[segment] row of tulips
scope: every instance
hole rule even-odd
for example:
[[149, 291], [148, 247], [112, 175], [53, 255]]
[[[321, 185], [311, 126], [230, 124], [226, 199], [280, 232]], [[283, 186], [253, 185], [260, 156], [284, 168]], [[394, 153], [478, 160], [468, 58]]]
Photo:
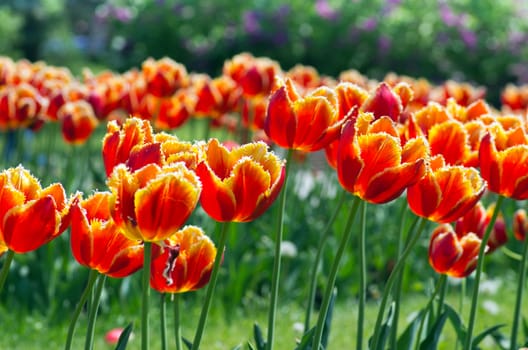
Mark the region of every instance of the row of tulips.
[[[258, 58], [244, 52], [226, 61], [221, 75], [215, 78], [199, 73], [188, 73], [185, 67], [169, 58], [157, 60], [150, 58], [144, 61], [140, 70], [134, 68], [122, 74], [106, 71], [95, 75], [88, 69], [84, 70], [81, 79], [75, 78], [67, 68], [50, 66], [42, 62], [31, 63], [25, 60], [14, 61], [7, 57], [0, 57], [0, 130], [27, 128], [38, 130], [45, 122], [60, 122], [64, 141], [75, 144], [84, 143], [101, 121], [117, 119], [122, 120], [131, 115], [150, 120], [156, 129], [172, 130], [180, 127], [192, 117], [210, 120], [212, 126], [221, 126], [233, 131], [237, 129], [239, 123], [236, 115], [240, 115], [242, 126], [256, 132], [255, 138], [267, 138], [263, 130], [268, 96], [272, 92], [275, 76], [291, 79], [302, 91], [309, 91], [321, 86], [335, 87], [339, 82], [351, 82], [368, 92], [374, 89], [380, 82], [368, 78], [353, 69], [342, 72], [337, 79], [319, 74], [313, 67], [298, 65], [284, 72], [276, 61], [266, 58]], [[436, 86], [423, 79], [415, 79], [390, 73], [382, 81], [393, 87], [404, 81], [411, 88], [414, 97], [407, 108], [413, 111], [423, 107], [432, 101], [445, 105], [450, 98], [465, 107], [485, 96], [486, 89], [452, 81]], [[528, 105], [526, 88], [522, 86], [508, 85], [502, 93], [503, 110], [523, 112]]]
[[[143, 68], [144, 86], [155, 99], [155, 109], [142, 113], [136, 109], [126, 110], [141, 117], [109, 122], [101, 150], [110, 192], [97, 192], [84, 201], [81, 194], [66, 195], [60, 183], [41, 190], [36, 180], [20, 167], [7, 170], [0, 200], [3, 220], [0, 235], [8, 251], [0, 281], [4, 281], [14, 254], [33, 250], [60, 234], [71, 224], [72, 251], [78, 262], [109, 276], [131, 273], [142, 265], [152, 267], [143, 271], [142, 347], [149, 347], [148, 306], [149, 283], [158, 290], [175, 293], [195, 289], [211, 278], [192, 349], [199, 348], [226, 240], [227, 223], [252, 221], [266, 211], [280, 193], [275, 242], [275, 255], [266, 348], [274, 347], [274, 331], [281, 267], [281, 246], [286, 198], [285, 191], [293, 151], [312, 152], [323, 150], [344, 191], [353, 194], [353, 206], [325, 287], [321, 309], [313, 332], [310, 316], [313, 300], [311, 292], [305, 325], [313, 350], [324, 344], [323, 332], [338, 270], [352, 232], [357, 211], [361, 210], [360, 219], [365, 217], [365, 203], [384, 204], [405, 194], [409, 208], [422, 221], [409, 235], [408, 240], [386, 284], [371, 342], [371, 349], [383, 348], [382, 323], [389, 300], [396, 291], [406, 259], [420, 238], [427, 219], [439, 224], [431, 237], [429, 255], [431, 266], [440, 274], [464, 278], [474, 271], [476, 279], [464, 348], [472, 349], [479, 283], [485, 256], [505, 242], [504, 219], [498, 215], [504, 197], [520, 200], [528, 199], [526, 159], [528, 152], [525, 115], [495, 112], [480, 96], [481, 92], [469, 87], [455, 86], [460, 98], [433, 103], [417, 81], [405, 82], [398, 78], [371, 86], [344, 81], [337, 83], [317, 78], [316, 72], [301, 67], [283, 78], [274, 62], [241, 55], [225, 63], [224, 76], [210, 81], [205, 77], [188, 78], [183, 68], [166, 60], [145, 64]], [[178, 98], [186, 100], [190, 94], [177, 95], [200, 79], [208, 83], [196, 95], [209, 116], [225, 116], [232, 109], [225, 109], [233, 95], [218, 93], [230, 78], [247, 103], [263, 100], [262, 119], [250, 112], [253, 130], [263, 130], [269, 142], [288, 150], [285, 163], [270, 151], [264, 142], [254, 142], [226, 147], [215, 139], [194, 143], [182, 141], [164, 132], [154, 133], [152, 125], [158, 128], [163, 103]], [[211, 243], [195, 227], [182, 228], [198, 202], [213, 219], [223, 223], [216, 255]], [[524, 243], [516, 308], [512, 327], [511, 348], [516, 348], [527, 255]], [[363, 348], [363, 322], [366, 285], [361, 283], [357, 349]], [[362, 281], [366, 280], [365, 228], [360, 231], [359, 255]], [[486, 190], [500, 195], [492, 211], [486, 211], [479, 201]], [[518, 238], [522, 237], [527, 225], [524, 214], [519, 211], [514, 220]], [[108, 114], [114, 111], [108, 104], [115, 91], [107, 88], [105, 98], [96, 99]], [[98, 256], [97, 244], [117, 248], [113, 255]], [[332, 230], [321, 234], [321, 249]], [[129, 82], [142, 82], [137, 73]], [[41, 238], [26, 235], [28, 231], [39, 233]], [[312, 278], [316, 276], [318, 261], [316, 257]], [[103, 235], [109, 235], [109, 241], [100, 240]], [[103, 75], [92, 80], [106, 81]], [[134, 91], [132, 83], [124, 90]], [[145, 116], [156, 116], [150, 123]], [[40, 221], [32, 220], [38, 212]]]

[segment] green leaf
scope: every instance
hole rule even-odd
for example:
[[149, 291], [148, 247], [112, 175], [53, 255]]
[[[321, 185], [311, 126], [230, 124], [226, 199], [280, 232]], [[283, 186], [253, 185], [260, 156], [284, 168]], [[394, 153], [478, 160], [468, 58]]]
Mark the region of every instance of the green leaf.
[[[385, 345], [387, 340], [390, 336], [390, 331], [392, 327], [394, 315], [395, 302], [392, 302], [390, 307], [388, 313], [386, 321], [382, 324], [380, 334], [380, 340], [378, 344], [378, 349], [383, 349], [385, 348]], [[372, 337], [370, 337], [368, 342], [369, 346], [369, 349], [372, 345]], [[377, 350], [377, 349], [373, 349], [373, 350]]]
[[505, 326], [507, 324], [500, 324], [488, 328], [473, 338], [473, 344], [478, 345], [485, 337], [494, 333], [499, 329]]
[[313, 327], [305, 333], [304, 332], [303, 336], [300, 341], [297, 345], [295, 349], [296, 350], [311, 350], [311, 346], [313, 341], [314, 331], [315, 333], [315, 327]]
[[240, 344], [236, 346], [231, 350], [241, 350], [242, 349], [242, 345]]
[[423, 317], [424, 310], [420, 310], [406, 328], [400, 336], [397, 341], [397, 349], [405, 349], [409, 350], [413, 349], [413, 347], [421, 321]]
[[248, 346], [248, 350], [256, 350], [256, 349], [253, 344], [252, 344], [249, 340], [247, 344]]
[[192, 344], [193, 346], [192, 342], [184, 337], [182, 337], [182, 339], [183, 343], [187, 346], [188, 350], [191, 350], [192, 348]]
[[437, 349], [438, 343], [439, 338], [442, 332], [442, 330], [448, 318], [447, 312], [443, 312], [437, 319], [433, 324], [430, 331], [420, 345], [420, 350], [433, 350]]
[[323, 331], [321, 341], [321, 345], [323, 349], [327, 349], [328, 340], [331, 327], [332, 320], [333, 314], [333, 310], [335, 305], [335, 301], [337, 294], [337, 288], [334, 288], [330, 301], [326, 317], [324, 323], [323, 327]]
[[124, 350], [126, 349], [129, 338], [132, 332], [133, 327], [133, 323], [131, 321], [123, 331], [120, 336], [117, 344], [115, 350]]
[[266, 341], [264, 339], [261, 328], [255, 322], [254, 327], [254, 336], [256, 344], [256, 350], [265, 350], [266, 345]]
[[462, 346], [464, 341], [465, 340], [467, 332], [466, 328], [460, 316], [457, 311], [452, 308], [449, 304], [445, 303], [444, 304], [444, 310], [454, 329], [457, 334], [458, 341], [459, 341]]
[[523, 317], [522, 319], [523, 331], [525, 340], [525, 347], [527, 343], [528, 345], [528, 323], [526, 319], [526, 318]]

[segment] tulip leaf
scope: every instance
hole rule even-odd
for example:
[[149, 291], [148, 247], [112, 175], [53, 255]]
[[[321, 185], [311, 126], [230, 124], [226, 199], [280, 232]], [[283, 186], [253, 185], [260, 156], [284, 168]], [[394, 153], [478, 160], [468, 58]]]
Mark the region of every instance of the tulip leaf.
[[192, 342], [184, 337], [182, 337], [182, 340], [186, 347], [190, 350], [192, 349], [192, 344], [193, 346]]
[[507, 325], [505, 324], [500, 324], [488, 328], [473, 338], [473, 343], [474, 345], [478, 345], [483, 339], [489, 335], [492, 335], [498, 331], [498, 329], [502, 328], [503, 327]]
[[333, 310], [335, 305], [335, 301], [337, 294], [337, 288], [334, 288], [330, 301], [327, 313], [325, 319], [323, 327], [323, 331], [321, 341], [321, 345], [323, 349], [326, 349], [327, 347], [331, 325], [332, 320], [333, 316]]
[[265, 350], [266, 346], [266, 342], [264, 339], [261, 328], [255, 322], [254, 327], [254, 336], [256, 344], [256, 350]]
[[128, 342], [129, 339], [133, 329], [133, 324], [131, 321], [123, 331], [120, 336], [117, 344], [115, 350], [125, 350], [127, 346]]
[[256, 350], [256, 349], [250, 341], [249, 340], [247, 344], [248, 346], [248, 350]]
[[[382, 324], [380, 333], [379, 334], [380, 340], [378, 343], [378, 349], [383, 349], [385, 348], [385, 345], [387, 341], [390, 336], [390, 331], [392, 327], [394, 319], [394, 316], [395, 302], [392, 302], [390, 307], [388, 313], [386, 321]], [[372, 341], [373, 341], [372, 337], [368, 340], [369, 345], [369, 349], [372, 345]], [[373, 349], [373, 350], [377, 350], [377, 349]]]
[[528, 321], [523, 316], [522, 320], [523, 330], [525, 341], [525, 346], [527, 346], [528, 342]]
[[461, 343], [465, 340], [467, 332], [466, 328], [460, 316], [457, 311], [452, 308], [449, 304], [445, 303], [443, 307], [447, 316], [451, 323], [453, 327], [453, 328], [457, 334], [458, 341], [462, 342]]
[[312, 343], [315, 330], [315, 326], [305, 333], [304, 332], [303, 336], [295, 349], [296, 350], [311, 350]]
[[439, 339], [443, 328], [448, 318], [448, 313], [444, 311], [437, 319], [433, 324], [430, 331], [420, 345], [420, 350], [432, 350], [437, 349]]
[[406, 328], [400, 336], [397, 341], [397, 349], [405, 349], [409, 350], [413, 349], [413, 345], [414, 345], [418, 330], [424, 314], [424, 310], [420, 310]]

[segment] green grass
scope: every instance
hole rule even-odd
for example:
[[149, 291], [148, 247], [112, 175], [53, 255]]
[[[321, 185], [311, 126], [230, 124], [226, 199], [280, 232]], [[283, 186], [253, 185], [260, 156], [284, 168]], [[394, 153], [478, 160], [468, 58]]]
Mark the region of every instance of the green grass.
[[[51, 324], [42, 314], [27, 314], [20, 312], [11, 312], [7, 309], [0, 309], [0, 319], [2, 327], [2, 335], [0, 339], [0, 349], [58, 349], [64, 346], [70, 313], [66, 312], [60, 315], [60, 321]], [[232, 349], [241, 343], [246, 350], [248, 341], [252, 341], [253, 325], [256, 321], [263, 328], [264, 336], [267, 317], [266, 308], [226, 310], [220, 304], [216, 303], [213, 307], [202, 343], [202, 350], [221, 350]], [[480, 297], [480, 306], [478, 312], [476, 334], [489, 327], [503, 323], [508, 325], [500, 330], [509, 338], [514, 301], [514, 281], [502, 280], [499, 289], [494, 293], [483, 291]], [[134, 335], [127, 348], [132, 350], [140, 348], [139, 321], [139, 310], [134, 303], [120, 308], [116, 304], [101, 312], [96, 324], [95, 349], [110, 349], [114, 348], [104, 343], [104, 333], [115, 327], [124, 327], [130, 322], [134, 322]], [[353, 300], [338, 300], [335, 310], [328, 349], [350, 349], [355, 347], [357, 306]], [[300, 329], [304, 318], [304, 311], [299, 304], [282, 304], [279, 309], [277, 320], [276, 349], [295, 349], [295, 340], [301, 337]], [[423, 294], [415, 294], [404, 295], [400, 320], [400, 332], [404, 328], [413, 312], [417, 311], [427, 303], [427, 297]], [[184, 337], [191, 338], [200, 312], [199, 305], [184, 303], [182, 325]], [[151, 331], [152, 349], [160, 349], [158, 310], [156, 293], [152, 294]], [[455, 335], [451, 325], [447, 323], [442, 334], [439, 349], [454, 349]], [[81, 316], [76, 332], [72, 349], [83, 348], [86, 325], [86, 314]], [[371, 300], [367, 306], [365, 331], [367, 338], [371, 333], [377, 311], [377, 303]], [[446, 301], [458, 311], [459, 301], [458, 286], [452, 286]], [[172, 307], [168, 304], [168, 334], [169, 348], [174, 349]], [[464, 319], [466, 323], [470, 300], [468, 296], [464, 301]], [[485, 341], [482, 345], [482, 349], [496, 349], [497, 345], [490, 341]], [[495, 314], [491, 307], [483, 307], [488, 303], [493, 303], [498, 307]], [[523, 310], [528, 309], [528, 303], [524, 302]], [[520, 339], [524, 339], [521, 331]]]

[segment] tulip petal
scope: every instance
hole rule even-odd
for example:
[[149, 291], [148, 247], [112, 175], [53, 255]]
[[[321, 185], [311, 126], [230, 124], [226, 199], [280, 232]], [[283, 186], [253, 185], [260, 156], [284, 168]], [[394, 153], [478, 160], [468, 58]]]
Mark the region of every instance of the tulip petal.
[[267, 114], [264, 129], [269, 138], [273, 140], [278, 145], [285, 148], [293, 148], [295, 137], [295, 131], [298, 123], [296, 116], [286, 92], [286, 88], [282, 86], [272, 94], [269, 101]]
[[137, 224], [142, 236], [145, 241], [161, 241], [177, 231], [184, 223], [193, 211], [197, 203], [200, 192], [198, 188], [184, 178], [181, 174], [168, 173], [159, 176], [155, 179], [148, 183], [146, 187], [142, 188], [135, 193], [134, 205], [135, 207]]
[[236, 213], [236, 202], [235, 197], [231, 189], [217, 177], [207, 164], [202, 162], [197, 167], [196, 172], [202, 183], [202, 194], [200, 198], [200, 202], [203, 208], [214, 220], [222, 222], [231, 221]]
[[6, 213], [3, 224], [3, 230], [4, 240], [9, 249], [17, 253], [25, 253], [36, 249], [50, 240], [56, 233], [59, 228], [60, 222], [60, 216], [57, 210], [54, 199], [50, 196], [47, 196], [31, 201], [19, 206], [15, 207]]

